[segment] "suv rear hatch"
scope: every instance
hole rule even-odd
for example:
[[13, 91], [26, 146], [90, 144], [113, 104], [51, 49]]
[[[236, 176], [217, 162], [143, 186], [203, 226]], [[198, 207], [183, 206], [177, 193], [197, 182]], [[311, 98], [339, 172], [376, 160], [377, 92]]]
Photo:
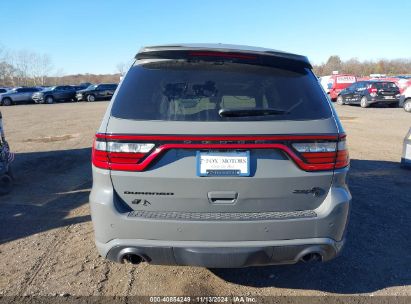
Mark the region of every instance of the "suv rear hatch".
[[378, 97], [378, 99], [390, 100], [394, 99], [398, 99], [399, 97], [400, 92], [398, 86], [393, 82], [377, 82], [372, 85], [372, 86]]
[[306, 63], [293, 60], [291, 64], [279, 58], [266, 64], [247, 62], [255, 58], [242, 54], [226, 53], [221, 56], [216, 53], [200, 52], [189, 58], [156, 59], [150, 58], [137, 60], [125, 77], [111, 105], [111, 114], [105, 133], [97, 134], [93, 152], [93, 165], [110, 170], [118, 204], [126, 206], [129, 211], [164, 212], [171, 216], [189, 212], [216, 214], [280, 211], [289, 212], [315, 209], [324, 200], [332, 182], [333, 169], [347, 165], [348, 159], [345, 149], [345, 137], [338, 134], [338, 129], [329, 104], [316, 79]]

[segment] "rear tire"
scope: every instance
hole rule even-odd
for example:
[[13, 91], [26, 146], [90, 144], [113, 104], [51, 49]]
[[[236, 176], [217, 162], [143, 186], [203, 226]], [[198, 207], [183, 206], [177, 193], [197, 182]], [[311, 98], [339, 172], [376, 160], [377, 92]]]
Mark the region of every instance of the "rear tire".
[[54, 98], [51, 96], [46, 96], [45, 99], [45, 103], [49, 104], [53, 104], [54, 102]]
[[367, 97], [364, 96], [361, 98], [360, 105], [362, 108], [366, 108], [369, 107], [369, 103], [368, 102]]
[[88, 95], [86, 99], [87, 99], [88, 102], [94, 102], [95, 101], [95, 97], [92, 93], [91, 95]]
[[11, 106], [12, 104], [12, 100], [9, 98], [4, 98], [2, 102], [2, 105], [7, 106]]
[[336, 102], [338, 105], [344, 105], [345, 104], [342, 96], [338, 96]]
[[404, 101], [403, 108], [405, 111], [411, 113], [411, 98], [410, 98], [408, 99], [407, 99]]

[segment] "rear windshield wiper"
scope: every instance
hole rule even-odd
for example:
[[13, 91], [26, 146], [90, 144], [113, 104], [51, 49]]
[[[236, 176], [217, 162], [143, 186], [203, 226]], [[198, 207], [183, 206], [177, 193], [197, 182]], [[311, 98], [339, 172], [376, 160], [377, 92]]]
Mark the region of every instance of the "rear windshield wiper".
[[260, 109], [251, 108], [253, 109], [220, 109], [218, 113], [222, 117], [237, 117], [258, 116], [262, 116], [279, 115], [288, 114], [289, 112], [284, 110], [276, 109], [272, 108]]

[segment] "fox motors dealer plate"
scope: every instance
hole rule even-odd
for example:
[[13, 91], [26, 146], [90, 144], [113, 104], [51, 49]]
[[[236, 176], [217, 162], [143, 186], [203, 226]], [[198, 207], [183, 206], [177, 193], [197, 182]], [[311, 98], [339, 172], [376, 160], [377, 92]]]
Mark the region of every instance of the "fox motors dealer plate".
[[197, 151], [196, 159], [197, 165], [197, 176], [250, 176], [250, 155], [249, 151], [245, 151], [241, 152], [237, 151], [231, 152], [207, 152]]

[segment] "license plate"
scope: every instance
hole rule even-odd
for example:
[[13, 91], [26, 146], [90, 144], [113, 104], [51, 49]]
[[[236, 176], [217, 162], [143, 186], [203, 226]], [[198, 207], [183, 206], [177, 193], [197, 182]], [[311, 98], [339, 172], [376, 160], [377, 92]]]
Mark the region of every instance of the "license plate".
[[394, 96], [384, 96], [385, 99], [394, 99]]
[[197, 165], [197, 175], [200, 176], [250, 176], [250, 155], [249, 151], [239, 152], [205, 152], [197, 151], [196, 159]]

